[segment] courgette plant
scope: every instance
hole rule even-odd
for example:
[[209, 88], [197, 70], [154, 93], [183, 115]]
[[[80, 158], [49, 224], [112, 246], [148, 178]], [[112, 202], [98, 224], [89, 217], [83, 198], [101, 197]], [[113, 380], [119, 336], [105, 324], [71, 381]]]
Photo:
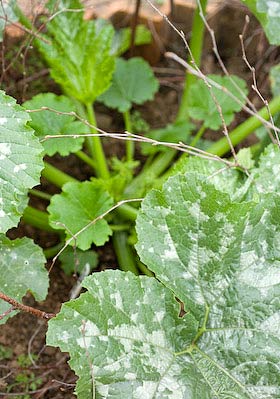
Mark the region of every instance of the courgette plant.
[[[71, 354], [70, 365], [79, 377], [76, 390], [79, 399], [98, 398], [196, 399], [231, 398], [280, 398], [280, 270], [279, 266], [280, 224], [280, 204], [279, 189], [280, 153], [277, 144], [267, 145], [267, 134], [263, 132], [258, 148], [240, 150], [234, 161], [219, 158], [228, 152], [231, 144], [224, 138], [212, 144], [203, 139], [205, 129], [218, 130], [232, 122], [235, 114], [246, 104], [247, 88], [243, 80], [235, 76], [207, 76], [211, 91], [204, 81], [187, 74], [184, 92], [176, 121], [164, 128], [148, 132], [148, 138], [157, 144], [166, 142], [170, 145], [153, 146], [143, 143], [142, 150], [148, 159], [137, 176], [133, 136], [127, 136], [124, 159], [107, 159], [98, 131], [94, 110], [95, 103], [100, 102], [122, 113], [125, 129], [131, 133], [136, 129], [131, 113], [133, 106], [152, 99], [159, 86], [149, 65], [140, 58], [125, 59], [120, 57], [129, 47], [131, 33], [128, 28], [117, 33], [107, 21], [84, 21], [79, 0], [50, 0], [47, 6], [52, 17], [46, 22], [47, 32], [37, 34], [34, 43], [49, 66], [52, 78], [60, 85], [63, 95], [42, 92], [20, 106], [4, 92], [0, 92], [0, 242], [0, 304], [1, 324], [21, 309], [49, 320], [47, 343]], [[95, 273], [82, 281], [86, 292], [64, 304], [58, 315], [48, 314], [21, 304], [22, 298], [28, 290], [39, 300], [45, 299], [48, 287], [48, 275], [44, 267], [45, 257], [53, 257], [65, 243], [69, 246], [60, 257], [65, 273], [73, 272], [73, 257], [80, 258], [78, 270], [81, 274], [86, 263], [95, 268], [98, 262], [94, 247], [103, 245], [111, 236], [121, 271]], [[229, 137], [234, 146], [280, 111], [278, 80], [280, 69], [276, 67], [271, 74], [274, 96], [269, 105], [231, 131]], [[4, 234], [21, 220], [44, 230], [59, 232], [62, 244], [44, 252], [28, 238], [11, 240]], [[57, 154], [64, 156], [73, 153], [92, 168], [92, 179], [81, 182], [44, 161], [44, 156]], [[276, 23], [280, 13], [274, 1], [244, 1], [262, 22], [269, 39], [278, 44]], [[200, 65], [204, 24], [198, 14], [206, 10], [207, 1], [199, 1], [195, 14], [190, 48], [196, 65]], [[182, 155], [173, 166], [173, 161], [178, 154], [175, 148], [178, 141], [205, 150], [202, 154], [213, 154], [214, 161]], [[31, 189], [40, 182], [40, 175], [61, 188], [61, 193], [53, 196]], [[28, 193], [42, 197], [50, 203], [45, 213], [28, 205]], [[29, 28], [31, 24], [12, 1], [7, 7], [11, 16]], [[149, 41], [149, 33], [142, 27], [137, 27], [136, 44]], [[135, 250], [131, 244], [136, 230], [137, 238]], [[201, 121], [199, 129], [193, 121]]]

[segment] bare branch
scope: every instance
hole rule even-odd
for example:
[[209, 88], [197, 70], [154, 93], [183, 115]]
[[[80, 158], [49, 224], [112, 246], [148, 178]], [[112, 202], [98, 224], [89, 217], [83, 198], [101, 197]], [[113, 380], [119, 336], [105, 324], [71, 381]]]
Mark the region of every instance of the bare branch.
[[0, 293], [0, 299], [1, 299], [10, 304], [11, 304], [14, 309], [18, 309], [28, 313], [32, 314], [37, 317], [46, 320], [48, 320], [55, 316], [55, 314], [51, 313], [47, 313], [45, 312], [26, 305], [24, 305], [13, 299], [1, 292]]

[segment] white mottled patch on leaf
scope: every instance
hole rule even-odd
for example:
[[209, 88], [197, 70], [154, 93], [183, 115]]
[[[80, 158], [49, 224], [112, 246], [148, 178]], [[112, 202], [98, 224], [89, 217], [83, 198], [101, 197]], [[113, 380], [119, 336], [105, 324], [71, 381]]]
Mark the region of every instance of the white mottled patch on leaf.
[[8, 121], [8, 119], [4, 117], [0, 117], [0, 126], [1, 126], [7, 123]]
[[27, 169], [27, 165], [25, 163], [21, 163], [23, 164], [16, 165], [13, 170], [14, 173], [17, 173], [22, 170], [26, 170]]
[[0, 143], [0, 160], [2, 160], [6, 158], [7, 156], [11, 154], [11, 144], [5, 143]]
[[122, 298], [120, 292], [115, 292], [110, 295], [110, 298], [117, 309], [122, 310], [123, 310], [123, 305]]

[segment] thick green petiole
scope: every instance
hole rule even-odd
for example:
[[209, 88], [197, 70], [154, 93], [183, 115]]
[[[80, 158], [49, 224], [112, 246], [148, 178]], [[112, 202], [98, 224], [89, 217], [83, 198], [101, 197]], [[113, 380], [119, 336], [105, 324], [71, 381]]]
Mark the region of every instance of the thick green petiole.
[[203, 124], [194, 137], [190, 144], [190, 146], [195, 147], [197, 143], [200, 139], [204, 133], [206, 129], [205, 125]]
[[61, 188], [65, 183], [70, 182], [77, 182], [77, 179], [74, 178], [58, 169], [50, 164], [46, 162], [44, 162], [44, 166], [45, 166], [41, 174], [44, 177], [50, 182], [57, 186]]
[[[104, 179], [110, 178], [110, 174], [108, 169], [107, 164], [100, 137], [96, 136], [94, 137], [90, 137], [89, 140], [89, 144], [91, 153], [93, 158], [96, 162], [96, 167], [95, 169], [98, 176]], [[89, 123], [93, 126], [97, 126], [95, 117], [92, 104], [88, 103], [87, 105], [86, 103], [87, 114]], [[97, 133], [96, 129], [92, 128], [91, 129], [91, 133]]]
[[143, 195], [147, 183], [152, 182], [160, 176], [170, 165], [170, 164], [178, 152], [169, 148], [167, 151], [163, 152], [158, 155], [150, 166], [150, 167], [144, 170], [136, 177], [134, 179], [131, 183], [125, 190], [125, 195], [129, 198], [138, 197]]
[[60, 243], [52, 247], [44, 249], [43, 251], [46, 258], [46, 259], [50, 259], [54, 257], [54, 256], [58, 254], [58, 253], [63, 247], [65, 243], [64, 242], [60, 242]]
[[90, 157], [83, 151], [78, 151], [74, 154], [84, 162], [90, 166], [95, 170], [96, 168], [96, 164], [94, 160]]
[[122, 205], [116, 209], [116, 214], [120, 215], [124, 220], [135, 221], [137, 217], [138, 214], [138, 210], [130, 205], [128, 204], [124, 204]]
[[48, 213], [38, 210], [30, 206], [27, 206], [23, 213], [22, 220], [26, 223], [32, 226], [48, 232], [53, 232], [58, 233], [58, 230], [53, 229], [49, 224], [48, 215]]
[[125, 232], [114, 232], [113, 237], [113, 243], [115, 251], [118, 261], [120, 269], [124, 271], [129, 271], [135, 274], [135, 275], [139, 275], [139, 272], [136, 265], [135, 260], [135, 256], [130, 245], [127, 242], [127, 233]]
[[[233, 146], [237, 145], [241, 142], [248, 136], [263, 124], [262, 121], [255, 116], [252, 116], [233, 130], [229, 135], [229, 137]], [[223, 138], [211, 145], [207, 150], [207, 152], [220, 156], [224, 155], [230, 150], [230, 146], [228, 141], [226, 137]], [[273, 99], [269, 104], [270, 113], [273, 117], [276, 113], [280, 111], [280, 96]], [[258, 113], [259, 116], [268, 121], [270, 117], [267, 107], [263, 107]]]
[[[133, 161], [134, 157], [135, 146], [133, 141], [131, 140], [127, 140], [126, 143], [126, 155], [127, 161]], [[131, 121], [130, 112], [129, 110], [123, 113], [123, 116], [125, 124], [125, 130], [128, 132], [132, 133], [132, 125]]]
[[[205, 28], [205, 24], [200, 15], [200, 10], [197, 4], [193, 19], [192, 31], [190, 43], [189, 47], [196, 65], [196, 66], [200, 67], [203, 45], [203, 40]], [[190, 87], [196, 80], [195, 76], [187, 72], [186, 75], [184, 88], [181, 100], [179, 109], [177, 114], [176, 121], [186, 120], [188, 116], [188, 111], [189, 91]], [[208, 0], [200, 0], [201, 7], [203, 14], [205, 13]], [[190, 55], [187, 61], [192, 62]]]
[[29, 192], [29, 194], [34, 196], [38, 198], [40, 198], [46, 201], [50, 201], [52, 196], [51, 195], [36, 189], [30, 189]]

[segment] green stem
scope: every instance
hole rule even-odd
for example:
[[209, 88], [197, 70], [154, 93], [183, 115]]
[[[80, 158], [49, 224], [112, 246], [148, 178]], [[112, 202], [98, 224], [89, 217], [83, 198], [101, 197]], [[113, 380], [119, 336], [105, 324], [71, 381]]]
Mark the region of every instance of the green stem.
[[135, 257], [132, 250], [131, 246], [127, 243], [127, 233], [125, 232], [114, 232], [113, 237], [113, 243], [119, 266], [121, 270], [125, 271], [129, 271], [135, 274], [135, 275], [139, 275], [139, 272], [135, 263]]
[[46, 258], [47, 259], [53, 258], [59, 251], [63, 248], [64, 244], [65, 243], [61, 242], [60, 243], [52, 247], [44, 249], [43, 251]]
[[154, 275], [142, 262], [138, 259], [136, 259], [136, 262], [139, 269], [142, 273], [149, 277], [154, 277]]
[[58, 169], [50, 164], [46, 162], [44, 162], [44, 166], [45, 166], [42, 172], [42, 177], [45, 177], [48, 181], [61, 188], [65, 183], [70, 182], [77, 182], [78, 180], [63, 172]]
[[54, 232], [58, 233], [58, 230], [53, 229], [49, 224], [48, 213], [38, 210], [30, 206], [27, 206], [27, 207], [24, 211], [22, 218], [23, 221], [27, 224], [45, 231], [50, 232]]
[[94, 160], [90, 157], [83, 151], [78, 151], [74, 154], [83, 161], [90, 166], [95, 170], [96, 168], [96, 164]]
[[29, 192], [29, 194], [34, 196], [38, 198], [40, 198], [49, 202], [51, 200], [52, 196], [46, 193], [36, 189], [30, 189]]
[[190, 146], [195, 147], [197, 143], [200, 139], [204, 133], [206, 129], [205, 125], [203, 124], [194, 137], [190, 144]]
[[125, 231], [129, 230], [130, 226], [129, 224], [117, 224], [113, 225], [109, 224], [109, 228], [110, 227], [112, 231]]
[[[92, 155], [92, 156], [96, 161], [96, 172], [98, 176], [104, 179], [110, 178], [110, 174], [107, 165], [105, 156], [100, 138], [100, 137], [96, 136], [94, 137], [89, 138], [90, 142], [90, 147]], [[88, 103], [86, 106], [88, 119], [90, 124], [94, 126], [97, 126], [95, 117], [92, 104]], [[96, 129], [92, 128], [91, 129], [92, 134], [96, 133]]]
[[[262, 125], [262, 121], [259, 120], [256, 116], [252, 116], [233, 130], [229, 135], [230, 140], [234, 147], [241, 142], [259, 127]], [[207, 150], [207, 152], [220, 156], [224, 155], [230, 150], [230, 146], [226, 137], [224, 137], [218, 141], [210, 146]], [[276, 113], [280, 111], [280, 96], [273, 98], [269, 105], [270, 112], [272, 116]], [[266, 120], [269, 120], [270, 116], [266, 107], [263, 107], [258, 113], [259, 116]]]
[[[197, 67], [200, 67], [203, 45], [203, 40], [205, 28], [205, 25], [200, 15], [200, 10], [197, 5], [194, 15], [193, 20], [191, 37], [190, 44], [190, 50]], [[186, 120], [188, 116], [188, 112], [189, 90], [191, 86], [196, 80], [197, 78], [193, 75], [189, 73], [186, 73], [185, 83], [179, 109], [177, 114], [176, 121]], [[200, 0], [200, 2], [203, 14], [205, 14], [207, 4], [208, 0]], [[191, 61], [191, 57], [189, 56], [187, 61]]]
[[127, 187], [125, 191], [125, 195], [130, 198], [141, 196], [144, 194], [145, 188], [147, 184], [151, 183], [161, 175], [166, 169], [170, 164], [178, 152], [169, 148], [168, 150], [159, 154], [149, 168], [143, 171], [136, 177], [133, 180]]
[[135, 221], [136, 219], [138, 214], [138, 210], [130, 205], [128, 204], [123, 204], [123, 205], [119, 207], [116, 211], [116, 213], [124, 219], [126, 220]]
[[[126, 155], [127, 161], [133, 161], [134, 157], [135, 146], [133, 141], [131, 140], [127, 140], [126, 143]], [[132, 133], [132, 126], [130, 114], [130, 110], [123, 112], [123, 116], [125, 124], [125, 130], [131, 133]]]

